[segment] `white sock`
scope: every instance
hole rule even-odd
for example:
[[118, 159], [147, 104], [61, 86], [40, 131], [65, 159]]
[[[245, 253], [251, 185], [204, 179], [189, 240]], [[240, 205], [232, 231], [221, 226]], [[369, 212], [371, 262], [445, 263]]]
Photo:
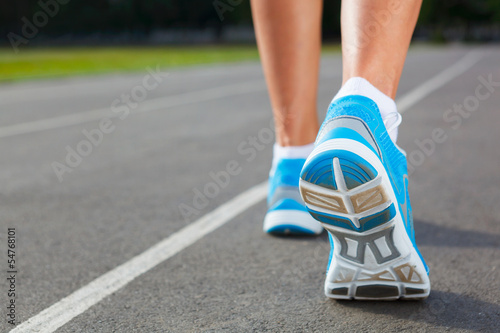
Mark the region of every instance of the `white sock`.
[[273, 147], [273, 158], [271, 170], [270, 175], [274, 174], [274, 171], [279, 160], [284, 158], [291, 159], [306, 159], [314, 149], [314, 143], [298, 146], [288, 146], [284, 147], [277, 144], [279, 143], [275, 143]]
[[333, 101], [342, 97], [349, 95], [361, 95], [371, 99], [376, 103], [380, 111], [383, 120], [389, 135], [393, 142], [396, 143], [398, 134], [398, 127], [401, 121], [401, 117], [397, 110], [396, 104], [393, 99], [383, 93], [371, 84], [370, 82], [363, 78], [359, 77], [353, 77], [344, 84], [333, 99]]

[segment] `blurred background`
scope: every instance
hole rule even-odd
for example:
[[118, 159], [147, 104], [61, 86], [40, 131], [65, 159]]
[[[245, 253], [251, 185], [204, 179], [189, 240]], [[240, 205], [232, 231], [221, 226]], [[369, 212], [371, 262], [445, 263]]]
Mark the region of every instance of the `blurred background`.
[[[0, 8], [0, 80], [6, 80], [121, 70], [141, 70], [149, 63], [159, 64], [163, 67], [253, 59], [257, 58], [249, 1], [237, 0], [67, 0], [19, 0], [13, 1], [1, 0]], [[414, 39], [418, 41], [437, 43], [462, 42], [500, 42], [500, 0], [463, 0], [435, 1], [425, 0], [423, 4]], [[340, 0], [324, 2], [323, 38], [326, 44], [338, 44], [340, 35]]]
[[[225, 203], [242, 203], [242, 194], [268, 178], [274, 142], [271, 109], [254, 37], [249, 0], [0, 0], [0, 231], [1, 271], [7, 272], [6, 230], [15, 226], [19, 249], [19, 281], [16, 308], [18, 322], [38, 323], [27, 320], [55, 304], [65, 317], [61, 320], [48, 315], [41, 321], [58, 332], [219, 332], [224, 331], [321, 332], [500, 332], [500, 207], [499, 203], [500, 45], [500, 0], [425, 0], [395, 100], [404, 116], [397, 143], [408, 152], [411, 176], [411, 193], [417, 242], [431, 270], [433, 290], [427, 302], [352, 304], [326, 301], [322, 290], [329, 249], [327, 234], [313, 239], [270, 238], [261, 231], [266, 207], [264, 190], [255, 204], [217, 230], [193, 244], [165, 261], [131, 281], [142, 266], [120, 276], [125, 286], [82, 314], [75, 313], [99, 297], [90, 296], [69, 306], [59, 301], [143, 252], [173, 235], [174, 247], [186, 243], [176, 240], [192, 223], [233, 214]], [[340, 51], [340, 0], [325, 0], [323, 27], [324, 46], [318, 93], [318, 110], [321, 120], [342, 80], [342, 61]], [[8, 280], [0, 284], [1, 333], [13, 328], [6, 320]], [[221, 182], [219, 175], [236, 163], [239, 173]], [[38, 328], [24, 332], [53, 332]]]

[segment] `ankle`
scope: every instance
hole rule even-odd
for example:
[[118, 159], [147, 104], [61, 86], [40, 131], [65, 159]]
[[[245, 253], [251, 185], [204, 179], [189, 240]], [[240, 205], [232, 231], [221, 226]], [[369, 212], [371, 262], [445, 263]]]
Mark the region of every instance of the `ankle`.
[[296, 127], [288, 126], [282, 126], [276, 128], [276, 138], [277, 144], [282, 147], [290, 147], [301, 146], [309, 144], [315, 141], [319, 128], [316, 120], [314, 124], [308, 124], [305, 122], [301, 124], [299, 122]]

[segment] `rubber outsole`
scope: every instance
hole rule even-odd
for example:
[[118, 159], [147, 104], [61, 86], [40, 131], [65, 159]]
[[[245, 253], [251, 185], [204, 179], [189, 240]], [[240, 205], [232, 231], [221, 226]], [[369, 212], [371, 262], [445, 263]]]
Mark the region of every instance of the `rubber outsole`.
[[430, 291], [430, 284], [425, 267], [406, 231], [395, 194], [386, 171], [377, 155], [362, 143], [347, 139], [331, 139], [316, 147], [304, 166], [299, 183], [301, 195], [310, 213], [331, 234], [334, 245], [325, 283], [325, 293], [328, 297], [336, 299], [376, 300], [393, 300], [402, 299], [417, 300], [426, 298]]
[[276, 235], [320, 235], [324, 228], [306, 211], [296, 210], [275, 210], [267, 213], [264, 220], [263, 228], [264, 232]]

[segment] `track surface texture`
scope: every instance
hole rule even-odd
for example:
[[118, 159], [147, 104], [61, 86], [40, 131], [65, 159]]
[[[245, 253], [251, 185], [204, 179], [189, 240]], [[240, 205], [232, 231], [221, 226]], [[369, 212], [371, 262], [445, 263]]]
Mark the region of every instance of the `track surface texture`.
[[[22, 323], [211, 212], [267, 179], [272, 151], [270, 106], [260, 65], [256, 62], [173, 70], [157, 80], [161, 82], [152, 90], [139, 89], [149, 71], [121, 74], [4, 84], [0, 85], [0, 227], [1, 311], [0, 332], [6, 332], [14, 328], [7, 323], [7, 228], [16, 227], [16, 321]], [[472, 52], [481, 54], [477, 61], [455, 78], [432, 89], [405, 110], [397, 143], [413, 157], [414, 166], [409, 185], [413, 208], [417, 243], [429, 266], [432, 289], [429, 299], [419, 302], [389, 302], [335, 301], [324, 297], [323, 286], [329, 250], [326, 232], [316, 238], [278, 238], [261, 233], [266, 206], [263, 199], [250, 207], [113, 292], [56, 328], [57, 332], [246, 332], [250, 331], [371, 332], [500, 332], [500, 149], [500, 86], [478, 88], [482, 80], [500, 81], [500, 48], [492, 46], [415, 47], [410, 50], [398, 93], [401, 98]], [[117, 114], [110, 108], [127, 105], [119, 101], [122, 94], [133, 94], [145, 99], [128, 107], [130, 115], [112, 118], [105, 128], [114, 128], [78, 162], [77, 157], [59, 182], [52, 163], [66, 164], [67, 148], [89, 150], [83, 130], [97, 129], [102, 117], [126, 115], [123, 107]], [[328, 104], [341, 83], [341, 55], [323, 56], [318, 100], [320, 117], [324, 116]], [[211, 187], [211, 198], [199, 199], [197, 193], [214, 180], [212, 176], [227, 168], [236, 170], [222, 186]], [[454, 105], [463, 105], [463, 113], [453, 112]], [[439, 143], [432, 135], [439, 131]], [[181, 212], [191, 206], [190, 215]]]

